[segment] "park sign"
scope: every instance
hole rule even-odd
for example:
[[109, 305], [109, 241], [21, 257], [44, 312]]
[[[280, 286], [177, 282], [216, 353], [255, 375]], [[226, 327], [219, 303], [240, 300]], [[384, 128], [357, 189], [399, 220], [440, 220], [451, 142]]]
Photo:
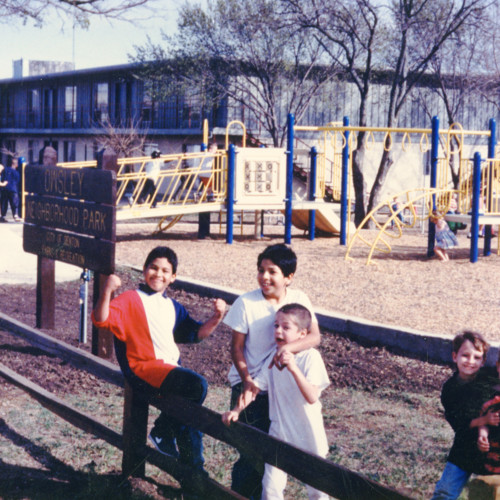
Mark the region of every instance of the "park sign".
[[91, 168], [66, 168], [54, 166], [29, 166], [25, 167], [25, 220], [23, 238], [23, 248], [27, 252], [105, 274], [114, 272], [116, 229], [115, 205], [116, 193], [116, 175], [114, 171]]

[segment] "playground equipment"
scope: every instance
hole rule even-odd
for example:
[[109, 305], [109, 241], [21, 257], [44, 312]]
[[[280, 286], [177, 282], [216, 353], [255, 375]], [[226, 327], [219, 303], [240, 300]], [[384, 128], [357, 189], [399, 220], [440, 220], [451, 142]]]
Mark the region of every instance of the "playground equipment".
[[[465, 131], [457, 124], [446, 130], [439, 130], [439, 120], [434, 117], [431, 129], [377, 128], [350, 126], [347, 116], [341, 123], [331, 123], [323, 127], [301, 126], [295, 125], [293, 114], [288, 116], [287, 148], [237, 148], [229, 143], [229, 128], [235, 125], [242, 127], [244, 139], [247, 131], [241, 122], [231, 122], [226, 131], [226, 151], [206, 152], [206, 142], [202, 143], [201, 152], [160, 156], [163, 167], [155, 185], [155, 192], [145, 200], [142, 195], [147, 176], [147, 163], [152, 159], [143, 157], [118, 159], [117, 220], [151, 217], [159, 219], [157, 231], [167, 230], [186, 214], [205, 212], [220, 212], [219, 222], [226, 216], [226, 242], [232, 243], [235, 211], [240, 214], [246, 211], [284, 213], [284, 243], [291, 243], [291, 225], [308, 231], [309, 239], [314, 240], [316, 230], [339, 235], [340, 244], [347, 245], [356, 234], [356, 241], [363, 241], [352, 222], [353, 193], [351, 175], [352, 155], [360, 132], [364, 132], [366, 152], [378, 147], [373, 158], [380, 152], [394, 148], [397, 135], [403, 155], [409, 153], [422, 169], [424, 155], [430, 156], [430, 177], [428, 189], [433, 189], [431, 204], [422, 189], [427, 188], [424, 174], [411, 178], [412, 185], [399, 192], [406, 200], [403, 205], [411, 224], [396, 222], [388, 199], [379, 205], [390, 214], [395, 231], [390, 238], [418, 222], [423, 229], [430, 208], [435, 209], [443, 206], [457, 184], [450, 177], [450, 162], [454, 154], [459, 156], [458, 188], [456, 192], [460, 215], [444, 215], [447, 220], [471, 223], [471, 260], [477, 257], [477, 227], [486, 223], [485, 256], [490, 252], [491, 226], [499, 222], [500, 211], [497, 198], [500, 168], [494, 159], [496, 126], [492, 119], [489, 131]], [[478, 160], [486, 165], [476, 186], [473, 182], [473, 165], [464, 149], [465, 139], [474, 136], [488, 139], [488, 160]], [[431, 223], [428, 233], [428, 255], [433, 255], [434, 227]], [[483, 198], [486, 208], [474, 215], [474, 199], [480, 205]], [[205, 170], [210, 170], [209, 182], [201, 183], [199, 174]], [[77, 164], [63, 164], [74, 167], [96, 166], [96, 161]], [[390, 248], [381, 236], [376, 247]], [[204, 126], [203, 141], [208, 141], [208, 129]], [[309, 156], [306, 160], [299, 159], [299, 152], [305, 153]], [[299, 144], [313, 147], [299, 150]], [[299, 138], [296, 134], [306, 134], [306, 138]], [[409, 199], [410, 193], [420, 200]]]
[[[439, 121], [436, 116], [432, 121], [432, 129], [419, 129], [351, 127], [346, 117], [342, 126], [312, 127], [293, 127], [293, 120], [290, 127], [296, 131], [321, 132], [339, 135], [341, 146], [336, 147], [336, 156], [341, 156], [342, 161], [341, 190], [341, 245], [349, 242], [348, 255], [355, 241], [363, 241], [360, 231], [369, 223], [374, 223], [376, 214], [383, 208], [390, 216], [386, 224], [374, 224], [381, 232], [371, 246], [367, 263], [371, 263], [371, 258], [374, 250], [390, 251], [390, 245], [383, 237], [389, 224], [397, 230], [390, 237], [401, 236], [403, 228], [412, 227], [417, 220], [422, 223], [427, 220], [429, 211], [438, 209], [446, 220], [468, 222], [471, 226], [471, 262], [477, 261], [478, 224], [486, 224], [484, 255], [490, 255], [491, 226], [500, 223], [497, 198], [499, 170], [495, 156], [496, 134], [496, 125], [494, 120], [490, 120], [489, 131], [465, 131], [456, 123], [447, 130], [439, 131]], [[417, 184], [414, 188], [400, 192], [396, 197], [405, 196], [407, 201], [401, 204], [402, 210], [395, 213], [391, 201], [395, 195], [382, 202], [370, 212], [351, 238], [347, 231], [351, 217], [350, 209], [352, 205], [350, 187], [351, 151], [355, 148], [358, 132], [365, 132], [366, 150], [370, 149], [375, 143], [374, 133], [385, 135], [381, 143], [385, 151], [394, 147], [393, 135], [399, 134], [401, 138], [401, 149], [408, 152], [412, 142], [411, 137], [415, 134], [420, 135], [419, 148], [422, 154], [430, 152], [431, 165], [429, 186], [430, 202], [427, 194], [419, 193], [426, 186]], [[476, 169], [481, 172], [481, 157], [476, 152], [478, 166], [474, 168], [472, 161], [464, 156], [463, 146], [466, 138], [473, 136], [488, 138], [488, 159], [481, 173], [475, 174]], [[460, 214], [446, 215], [453, 190], [453, 184], [450, 178], [450, 160], [453, 155], [459, 155], [458, 191], [456, 191]], [[428, 255], [432, 257], [434, 246], [434, 225], [430, 223], [428, 234]], [[406, 211], [412, 223], [403, 223], [399, 219], [402, 215], [402, 211]], [[438, 157], [440, 138], [444, 144], [442, 157]], [[410, 195], [419, 199], [410, 199]], [[422, 202], [419, 208], [417, 201]], [[456, 147], [451, 147], [452, 141]]]
[[[436, 199], [440, 200], [438, 211], [443, 214], [449, 211], [451, 196], [455, 191], [446, 189], [424, 188], [401, 192], [395, 195], [395, 198], [405, 200], [398, 203], [398, 207], [394, 209], [393, 197], [380, 203], [372, 210], [366, 216], [356, 230], [347, 247], [345, 260], [354, 260], [349, 254], [358, 240], [370, 248], [367, 258], [366, 264], [372, 264], [372, 257], [376, 250], [388, 254], [391, 250], [389, 239], [402, 238], [403, 230], [414, 227], [419, 220], [426, 221], [432, 211]], [[377, 231], [365, 231], [369, 223], [377, 229]]]
[[[244, 125], [239, 122], [232, 122], [228, 127], [226, 134], [227, 151], [205, 152], [206, 144], [202, 144], [202, 152], [164, 155], [153, 161], [161, 161], [162, 168], [155, 182], [154, 192], [147, 196], [143, 195], [148, 175], [148, 163], [154, 160], [148, 157], [122, 158], [116, 160], [117, 186], [117, 221], [141, 218], [159, 218], [157, 232], [167, 230], [180, 220], [184, 215], [203, 212], [220, 212], [220, 222], [226, 214], [226, 240], [231, 243], [234, 211], [241, 214], [245, 211], [269, 211], [277, 213], [283, 212], [287, 201], [292, 202], [300, 215], [295, 220], [302, 228], [306, 229], [300, 219], [317, 207], [321, 210], [319, 219], [322, 231], [334, 233], [339, 232], [339, 222], [331, 208], [332, 204], [325, 204], [322, 200], [310, 202], [299, 195], [299, 191], [308, 189], [316, 199], [316, 189], [321, 189], [320, 196], [324, 194], [323, 178], [308, 187], [307, 173], [304, 181], [298, 181], [295, 192], [287, 194], [288, 176], [295, 178], [298, 174], [289, 173], [287, 169], [287, 152], [281, 148], [246, 148], [244, 139], [242, 148], [236, 148], [228, 142], [229, 127], [236, 124], [242, 126], [245, 138]], [[97, 167], [97, 162], [59, 164], [59, 166], [78, 168]], [[201, 183], [200, 174], [209, 171], [210, 175], [207, 181]], [[309, 226], [310, 231], [314, 236], [314, 230]], [[206, 141], [208, 136], [204, 133]]]

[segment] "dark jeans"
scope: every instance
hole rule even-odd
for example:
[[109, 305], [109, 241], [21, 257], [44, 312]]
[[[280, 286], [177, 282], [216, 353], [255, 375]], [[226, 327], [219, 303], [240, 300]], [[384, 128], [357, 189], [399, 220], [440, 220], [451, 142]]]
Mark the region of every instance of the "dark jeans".
[[[145, 203], [147, 202], [149, 197], [154, 195], [156, 188], [154, 181], [151, 179], [147, 178], [145, 181], [140, 197], [140, 203]], [[156, 205], [156, 196], [155, 199], [150, 201], [152, 201], [152, 206], [155, 207]]]
[[2, 190], [1, 193], [1, 209], [0, 207], [1, 212], [1, 216], [3, 217], [7, 214], [8, 206], [10, 204], [12, 215], [17, 217], [18, 213], [19, 197], [17, 192]]
[[[167, 439], [176, 439], [179, 452], [179, 457], [181, 461], [189, 465], [198, 469], [202, 469], [204, 464], [202, 436], [201, 432], [184, 424], [162, 412], [155, 422], [154, 426], [156, 431]], [[207, 391], [207, 382], [201, 375], [189, 369], [181, 367], [177, 367], [168, 374], [160, 389], [160, 393], [164, 395], [174, 395], [182, 397], [201, 405], [205, 399]]]
[[[260, 499], [262, 491], [262, 480], [265, 468], [261, 467], [257, 469], [252, 459], [240, 453], [240, 457], [234, 465], [232, 472], [232, 480], [231, 489], [241, 495], [251, 499]], [[256, 398], [239, 416], [239, 421], [247, 424], [267, 433], [270, 427], [269, 412], [269, 404], [268, 395], [260, 393]], [[244, 384], [239, 383], [232, 387], [231, 400], [231, 409], [235, 406]]]

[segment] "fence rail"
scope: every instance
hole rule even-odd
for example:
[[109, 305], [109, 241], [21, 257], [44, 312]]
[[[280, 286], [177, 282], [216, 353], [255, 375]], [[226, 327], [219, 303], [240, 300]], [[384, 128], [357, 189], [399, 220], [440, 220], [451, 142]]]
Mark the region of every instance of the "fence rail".
[[[210, 499], [243, 498], [214, 480], [200, 477], [176, 460], [163, 455], [145, 444], [148, 408], [150, 404], [211, 436], [253, 456], [255, 460], [272, 463], [298, 479], [326, 492], [338, 499], [369, 498], [373, 500], [403, 500], [409, 497], [336, 464], [305, 452], [242, 423], [236, 423], [229, 428], [223, 425], [220, 414], [178, 397], [159, 398], [138, 394], [128, 386], [125, 393], [124, 432], [121, 436], [94, 418], [67, 404], [62, 400], [4, 366], [0, 364], [0, 376], [24, 390], [48, 409], [74, 425], [103, 439], [112, 445], [124, 451], [124, 471], [138, 470], [136, 461], [142, 463], [146, 460], [178, 479], [199, 480], [204, 498]], [[73, 348], [9, 317], [0, 312], [0, 328], [9, 333], [19, 336], [41, 349], [57, 355], [76, 366], [117, 385], [122, 385], [123, 381], [119, 369], [110, 363]]]

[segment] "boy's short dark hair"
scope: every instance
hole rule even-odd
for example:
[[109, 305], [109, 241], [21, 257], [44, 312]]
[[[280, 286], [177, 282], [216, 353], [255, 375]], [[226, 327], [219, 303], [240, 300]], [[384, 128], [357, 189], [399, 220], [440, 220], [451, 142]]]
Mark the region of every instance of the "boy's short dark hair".
[[470, 341], [477, 350], [481, 350], [483, 353], [483, 358], [486, 358], [486, 355], [490, 346], [484, 337], [479, 333], [471, 331], [465, 331], [455, 336], [453, 340], [452, 347], [453, 352], [457, 353], [465, 341]]
[[291, 304], [286, 304], [280, 308], [277, 312], [281, 312], [281, 313], [294, 316], [299, 329], [305, 329], [310, 332], [312, 320], [312, 316], [310, 312], [307, 308], [300, 304], [296, 303], [289, 303]]
[[267, 259], [280, 268], [284, 276], [287, 277], [295, 273], [297, 265], [297, 257], [294, 251], [285, 244], [277, 244], [268, 246], [258, 257], [257, 267], [260, 267], [263, 260]]
[[144, 270], [151, 264], [151, 262], [158, 258], [166, 258], [171, 265], [173, 274], [176, 274], [177, 270], [178, 261], [176, 253], [170, 248], [165, 246], [159, 246], [151, 250], [149, 253], [144, 264]]

